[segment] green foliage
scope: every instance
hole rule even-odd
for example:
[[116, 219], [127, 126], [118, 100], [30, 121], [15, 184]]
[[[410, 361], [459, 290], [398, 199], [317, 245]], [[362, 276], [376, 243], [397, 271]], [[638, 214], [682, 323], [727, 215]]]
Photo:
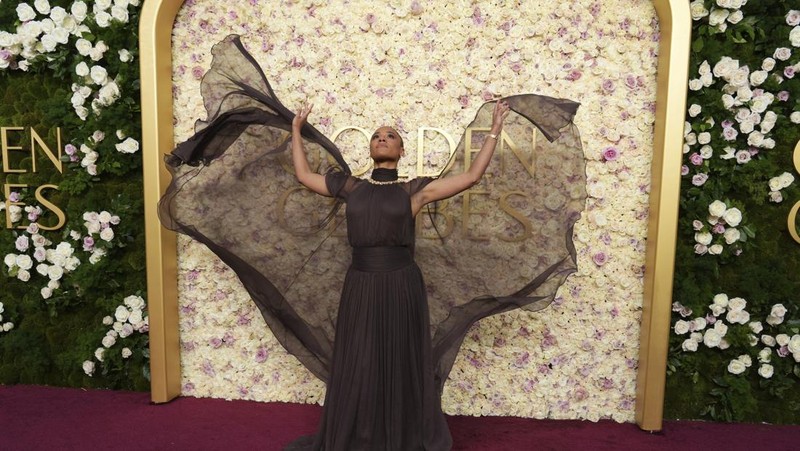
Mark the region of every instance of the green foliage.
[[[65, 274], [51, 297], [45, 299], [39, 290], [43, 285], [41, 276], [35, 273], [27, 283], [4, 271], [0, 278], [0, 301], [5, 309], [2, 322], [13, 321], [14, 329], [0, 333], [0, 384], [20, 383], [149, 390], [149, 357], [147, 333], [134, 332], [107, 349], [101, 363], [93, 356], [110, 326], [103, 324], [103, 318], [111, 316], [127, 296], [144, 294], [146, 287], [141, 152], [130, 154], [118, 152], [114, 145], [122, 140], [116, 136], [117, 131], [139, 141], [141, 135], [138, 62], [138, 10], [130, 6], [128, 23], [113, 22], [109, 28], [98, 28], [92, 21], [92, 7], [90, 2], [87, 22], [93, 32], [81, 35], [93, 44], [103, 41], [109, 49], [98, 62], [75, 52], [76, 35], [54, 52], [36, 57], [26, 72], [15, 70], [0, 70], [0, 126], [25, 128], [9, 134], [11, 144], [23, 143], [25, 151], [30, 149], [30, 129], [37, 131], [53, 152], [58, 152], [56, 128], [61, 130], [62, 174], [41, 152], [36, 155], [37, 172], [32, 171], [33, 159], [29, 152], [11, 151], [8, 163], [11, 167], [25, 169], [24, 173], [2, 173], [2, 184], [22, 184], [28, 187], [11, 189], [22, 194], [25, 205], [41, 205], [34, 197], [35, 188], [48, 183], [58, 185], [60, 189], [44, 191], [45, 198], [64, 212], [67, 222], [60, 230], [39, 232], [55, 245], [64, 241], [71, 243], [82, 263], [73, 271]], [[90, 112], [85, 121], [77, 116], [71, 102], [73, 84], [84, 85], [88, 82], [74, 72], [81, 60], [89, 65], [102, 65], [119, 85], [121, 97], [97, 114]], [[77, 231], [86, 236], [83, 213], [107, 211], [120, 218], [112, 241], [96, 243], [108, 253], [96, 263], [91, 263], [80, 241], [70, 237], [70, 231]], [[98, 153], [97, 174], [92, 175], [77, 162], [64, 153], [64, 145], [78, 146], [87, 143]], [[19, 23], [15, 9], [17, 3], [0, 2], [0, 29], [13, 32]], [[14, 242], [25, 230], [4, 228], [0, 235], [0, 255], [19, 253]], [[57, 216], [45, 208], [45, 214], [36, 221], [41, 225], [56, 225]], [[98, 367], [91, 377], [84, 373], [82, 362], [92, 359]], [[118, 56], [119, 49], [128, 49], [134, 58], [133, 62], [123, 63]], [[72, 1], [50, 0], [51, 7], [60, 6], [69, 11]], [[95, 131], [104, 131], [105, 139], [96, 144], [89, 139]], [[125, 359], [121, 354], [123, 346], [133, 353]], [[6, 211], [0, 211], [0, 217], [5, 225]], [[23, 217], [21, 223], [24, 227], [29, 222]]]
[[[797, 295], [800, 289], [800, 245], [792, 240], [787, 229], [787, 216], [793, 204], [800, 200], [800, 178], [791, 164], [793, 150], [800, 137], [800, 128], [789, 119], [792, 112], [800, 110], [800, 79], [785, 77], [782, 69], [800, 62], [800, 50], [789, 43], [790, 26], [786, 22], [786, 12], [799, 6], [785, 0], [748, 1], [742, 8], [743, 20], [722, 27], [709, 25], [709, 16], [693, 21], [690, 79], [699, 78], [702, 63], [706, 62], [712, 70], [723, 57], [729, 57], [748, 67], [750, 74], [761, 69], [765, 58], [772, 57], [777, 47], [790, 47], [793, 55], [786, 61], [778, 61], [765, 82], [757, 87], [771, 93], [787, 92], [788, 101], [776, 100], [766, 109], [777, 114], [776, 126], [765, 135], [776, 141], [773, 149], [751, 147], [742, 131], [731, 141], [724, 140], [722, 122], [728, 121], [738, 127], [735, 108], [749, 108], [750, 102], [728, 110], [723, 101], [725, 80], [715, 76], [713, 83], [698, 90], [689, 90], [687, 105], [699, 104], [703, 111], [695, 117], [686, 118], [695, 134], [709, 131], [714, 154], [701, 165], [693, 165], [688, 159], [700, 146], [692, 145], [684, 163], [690, 170], [682, 179], [678, 239], [673, 300], [693, 314], [684, 316], [675, 311], [672, 322], [711, 315], [710, 305], [718, 292], [745, 299], [751, 322], [760, 321], [765, 330], [755, 334], [747, 324], [733, 324], [725, 320], [724, 312], [716, 318], [729, 326], [725, 339], [729, 347], [725, 349], [699, 344], [697, 352], [685, 351], [681, 347], [689, 334], [672, 334], [670, 339], [665, 416], [671, 418], [782, 423], [798, 423], [800, 419], [800, 371], [791, 354], [782, 358], [773, 352], [769, 364], [775, 368], [770, 378], [758, 374], [758, 352], [767, 345], [750, 343], [760, 335], [796, 334], [800, 307]], [[741, 244], [742, 254], [697, 255], [693, 220], [707, 221], [709, 205], [716, 199], [741, 209], [744, 215], [740, 228], [747, 240]], [[795, 182], [781, 191], [783, 202], [770, 202], [769, 180], [784, 172], [795, 174]], [[757, 153], [745, 164], [719, 158], [728, 146], [738, 150], [754, 149]], [[787, 310], [785, 322], [771, 327], [765, 321], [774, 304], [783, 304]], [[742, 355], [750, 355], [753, 365], [739, 375], [728, 371], [728, 363]], [[708, 180], [700, 186], [692, 184], [692, 176], [701, 173], [708, 174]], [[709, 11], [719, 8], [714, 0], [703, 2]]]

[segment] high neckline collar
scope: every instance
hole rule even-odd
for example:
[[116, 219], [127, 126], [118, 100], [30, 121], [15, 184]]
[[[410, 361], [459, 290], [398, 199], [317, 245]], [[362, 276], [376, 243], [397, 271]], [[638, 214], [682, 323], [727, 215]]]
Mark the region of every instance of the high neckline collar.
[[374, 168], [371, 175], [371, 179], [377, 181], [383, 182], [387, 182], [396, 181], [398, 178], [398, 173], [397, 169], [381, 168]]

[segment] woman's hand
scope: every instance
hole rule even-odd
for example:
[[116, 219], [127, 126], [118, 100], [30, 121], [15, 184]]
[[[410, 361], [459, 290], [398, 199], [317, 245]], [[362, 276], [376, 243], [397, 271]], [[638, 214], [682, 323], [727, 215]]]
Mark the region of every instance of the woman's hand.
[[503, 122], [510, 112], [510, 108], [507, 102], [503, 100], [498, 100], [495, 104], [493, 112], [492, 121], [491, 133], [497, 135], [502, 131], [503, 126]]
[[300, 109], [293, 119], [292, 124], [293, 130], [298, 131], [306, 124], [308, 116], [313, 108], [313, 104], [304, 104]]

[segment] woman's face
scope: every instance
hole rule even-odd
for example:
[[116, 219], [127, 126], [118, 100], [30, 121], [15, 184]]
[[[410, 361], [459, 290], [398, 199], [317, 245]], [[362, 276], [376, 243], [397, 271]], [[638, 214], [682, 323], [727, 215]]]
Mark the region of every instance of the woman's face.
[[392, 162], [396, 163], [404, 152], [403, 142], [400, 136], [393, 127], [384, 126], [377, 129], [373, 134], [370, 140], [370, 156], [376, 164], [381, 163]]

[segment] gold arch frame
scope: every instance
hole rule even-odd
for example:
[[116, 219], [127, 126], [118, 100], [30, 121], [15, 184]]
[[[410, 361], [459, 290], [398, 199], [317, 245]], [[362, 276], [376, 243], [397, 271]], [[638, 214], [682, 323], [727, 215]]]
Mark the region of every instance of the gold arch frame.
[[[658, 62], [656, 108], [646, 258], [645, 287], [641, 327], [639, 364], [637, 382], [635, 419], [640, 428], [652, 431], [661, 430], [671, 309], [681, 164], [691, 30], [689, 4], [684, 0], [652, 0], [659, 18], [661, 36]], [[171, 177], [162, 162], [162, 156], [173, 149], [173, 127], [171, 35], [173, 23], [184, 0], [146, 0], [143, 6], [140, 22], [140, 57], [142, 101], [144, 177], [148, 297], [150, 324], [151, 379], [151, 400], [156, 403], [166, 402], [180, 395], [180, 353], [177, 290], [176, 236], [161, 226], [157, 216], [157, 204]]]

